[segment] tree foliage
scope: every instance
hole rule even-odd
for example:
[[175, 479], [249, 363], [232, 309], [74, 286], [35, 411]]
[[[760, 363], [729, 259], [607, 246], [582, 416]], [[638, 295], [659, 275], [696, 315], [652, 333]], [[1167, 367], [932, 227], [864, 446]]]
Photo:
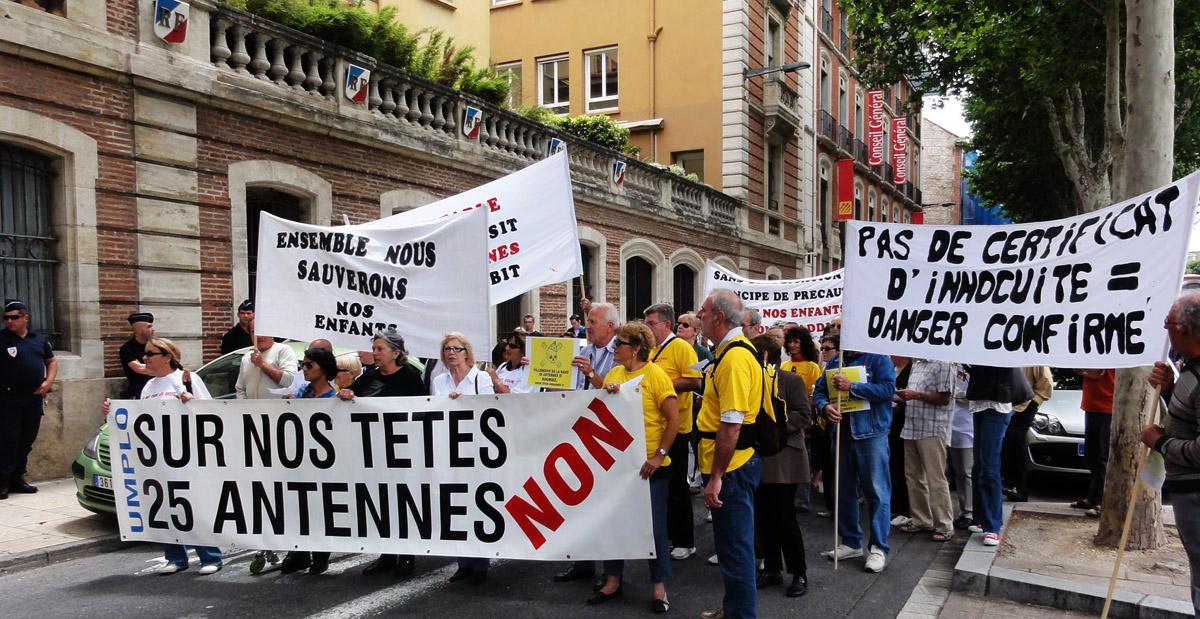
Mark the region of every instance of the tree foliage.
[[1186, 269], [1185, 271], [1187, 274], [1200, 275], [1200, 260], [1189, 260], [1186, 265]]
[[[975, 134], [969, 146], [981, 154], [970, 179], [981, 198], [1004, 209], [1016, 221], [1054, 219], [1094, 208], [1107, 187], [1080, 187], [1069, 178], [1050, 129], [1058, 128], [1066, 149], [1092, 168], [1096, 178], [1111, 177], [1114, 156], [1120, 156], [1120, 142], [1110, 138], [1110, 116], [1119, 123], [1122, 114], [1108, 114], [1105, 77], [1113, 49], [1107, 45], [1106, 11], [1116, 6], [1116, 0], [841, 0], [855, 38], [855, 65], [867, 84], [887, 85], [909, 76], [924, 92], [961, 95]], [[1200, 3], [1178, 0], [1175, 4], [1177, 109], [1176, 178], [1200, 166], [1200, 115], [1191, 111], [1200, 77]], [[1107, 16], [1120, 30], [1123, 14], [1116, 10]], [[1115, 91], [1117, 110], [1125, 100], [1119, 89]], [[1117, 47], [1116, 65], [1123, 66], [1122, 50]]]
[[619, 126], [611, 118], [604, 114], [569, 116], [559, 116], [549, 109], [538, 106], [523, 106], [516, 112], [530, 119], [564, 131], [589, 142], [615, 150], [635, 154], [641, 149], [629, 144], [630, 130]]
[[438, 29], [423, 29], [414, 31], [397, 19], [398, 11], [395, 6], [383, 7], [376, 15], [364, 10], [360, 4], [345, 5], [339, 0], [225, 0], [227, 4], [324, 40], [368, 55], [384, 63], [445, 86], [458, 89], [497, 105], [506, 100], [510, 86], [507, 76], [498, 72], [493, 64], [477, 69], [474, 59], [474, 47], [458, 47], [451, 36]]

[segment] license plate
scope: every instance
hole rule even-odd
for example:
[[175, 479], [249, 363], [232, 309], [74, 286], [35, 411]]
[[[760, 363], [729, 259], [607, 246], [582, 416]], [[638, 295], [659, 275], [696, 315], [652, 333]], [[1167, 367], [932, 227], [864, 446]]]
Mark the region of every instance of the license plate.
[[94, 485], [99, 488], [104, 489], [111, 490], [113, 489], [112, 478], [108, 476], [94, 475]]
[[1080, 443], [1078, 444], [1077, 445], [1077, 452], [1078, 456], [1084, 456], [1085, 452], [1085, 443]]

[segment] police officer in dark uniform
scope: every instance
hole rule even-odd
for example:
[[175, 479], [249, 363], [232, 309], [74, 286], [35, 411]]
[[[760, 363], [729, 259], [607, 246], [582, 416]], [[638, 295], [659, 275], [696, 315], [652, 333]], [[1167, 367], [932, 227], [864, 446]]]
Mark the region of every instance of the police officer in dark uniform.
[[41, 335], [28, 330], [29, 314], [26, 304], [16, 299], [7, 299], [4, 305], [3, 319], [5, 328], [0, 331], [0, 499], [6, 499], [10, 492], [33, 493], [38, 489], [24, 481], [27, 459], [38, 433], [43, 412], [43, 396], [49, 392], [57, 374], [57, 363], [50, 343]]
[[153, 376], [147, 372], [143, 359], [146, 343], [154, 337], [153, 314], [146, 312], [129, 314], [128, 320], [133, 332], [133, 337], [120, 347], [119, 354], [121, 365], [128, 382], [128, 386], [121, 396], [126, 399], [140, 399], [143, 387]]
[[219, 349], [222, 355], [244, 348], [254, 346], [255, 342], [252, 336], [254, 313], [254, 304], [250, 299], [246, 299], [239, 306], [237, 312], [238, 323], [233, 326], [224, 335]]

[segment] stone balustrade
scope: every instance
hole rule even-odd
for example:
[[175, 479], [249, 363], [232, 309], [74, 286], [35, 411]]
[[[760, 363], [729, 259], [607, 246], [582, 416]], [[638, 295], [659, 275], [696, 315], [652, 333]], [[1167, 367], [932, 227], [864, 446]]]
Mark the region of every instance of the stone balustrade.
[[[580, 139], [464, 93], [436, 84], [351, 50], [324, 41], [251, 14], [217, 3], [210, 7], [210, 62], [218, 69], [323, 101], [327, 109], [338, 112], [348, 109], [364, 110], [402, 132], [415, 132], [455, 147], [495, 152], [528, 162], [546, 157], [553, 139], [558, 139], [567, 147], [574, 182], [600, 192], [605, 202], [624, 205], [737, 235], [741, 201], [711, 188]], [[357, 104], [343, 97], [345, 78], [351, 64], [371, 72], [366, 101]], [[468, 106], [483, 111], [477, 137], [467, 137], [460, 129]], [[619, 181], [615, 170], [618, 162], [626, 163], [624, 179]], [[192, 10], [204, 10], [199, 2]]]

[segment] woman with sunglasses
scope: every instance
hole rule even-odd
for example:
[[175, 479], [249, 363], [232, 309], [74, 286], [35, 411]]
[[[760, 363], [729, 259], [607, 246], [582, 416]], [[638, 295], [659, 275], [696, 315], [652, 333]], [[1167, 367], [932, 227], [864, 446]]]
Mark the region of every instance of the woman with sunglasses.
[[529, 371], [527, 363], [525, 338], [521, 333], [513, 332], [505, 341], [503, 355], [503, 362], [494, 370], [489, 368], [487, 371], [490, 377], [494, 392], [499, 394], [540, 392], [541, 388], [528, 385]]
[[[648, 360], [656, 340], [649, 327], [641, 322], [630, 322], [617, 328], [615, 334], [614, 365], [603, 381], [608, 393], [619, 393], [623, 384], [642, 376], [640, 387], [642, 395], [644, 428], [646, 433], [647, 458], [639, 472], [640, 479], [649, 481], [651, 501], [653, 535], [655, 543], [655, 558], [648, 560], [650, 575], [653, 588], [652, 611], [661, 614], [670, 609], [664, 583], [671, 575], [667, 521], [667, 508], [671, 463], [668, 452], [676, 437], [680, 424], [675, 388], [665, 371]], [[605, 584], [586, 602], [590, 605], [600, 604], [620, 595], [624, 560], [605, 560], [604, 564]]]
[[[143, 388], [140, 399], [145, 400], [177, 399], [186, 404], [194, 399], [211, 399], [210, 394], [200, 377], [182, 368], [180, 349], [167, 338], [153, 338], [146, 343], [143, 360], [146, 370], [152, 377]], [[159, 569], [159, 574], [170, 575], [188, 568], [187, 546], [178, 544], [163, 544], [164, 554], [167, 563]], [[200, 575], [214, 574], [222, 568], [222, 556], [219, 547], [193, 546], [201, 564]], [[107, 417], [111, 403], [106, 400], [102, 406], [102, 412]]]
[[[395, 397], [428, 395], [420, 371], [408, 363], [403, 337], [394, 328], [375, 334], [370, 355], [375, 365], [367, 368], [349, 387], [337, 391], [337, 398], [344, 400], [352, 400], [356, 397]], [[363, 575], [372, 575], [391, 572], [394, 577], [406, 577], [415, 570], [415, 557], [411, 555], [401, 555], [383, 554], [363, 570]]]
[[[692, 345], [696, 352], [699, 360], [707, 360], [711, 363], [715, 360], [712, 351], [706, 347], [698, 336], [702, 335], [701, 331], [700, 322], [694, 313], [689, 313], [679, 316], [676, 326], [676, 336], [688, 343]], [[698, 410], [699, 403], [697, 401], [696, 405]]]
[[[494, 394], [493, 381], [476, 367], [472, 345], [463, 333], [451, 332], [443, 336], [440, 347], [441, 352], [440, 361], [447, 371], [434, 378], [431, 385], [431, 395], [445, 395], [453, 399], [465, 394]], [[475, 585], [486, 581], [490, 562], [488, 558], [458, 557], [458, 570], [450, 578], [450, 583], [468, 580]]]
[[[301, 368], [306, 385], [299, 387], [294, 395], [295, 399], [320, 398], [333, 398], [338, 391], [331, 382], [337, 378], [339, 371], [336, 361], [330, 349], [319, 347], [306, 350], [301, 363]], [[320, 574], [328, 570], [329, 552], [292, 551], [288, 553], [282, 562], [280, 571], [285, 574], [299, 571], [308, 568], [308, 574], [313, 575]]]

